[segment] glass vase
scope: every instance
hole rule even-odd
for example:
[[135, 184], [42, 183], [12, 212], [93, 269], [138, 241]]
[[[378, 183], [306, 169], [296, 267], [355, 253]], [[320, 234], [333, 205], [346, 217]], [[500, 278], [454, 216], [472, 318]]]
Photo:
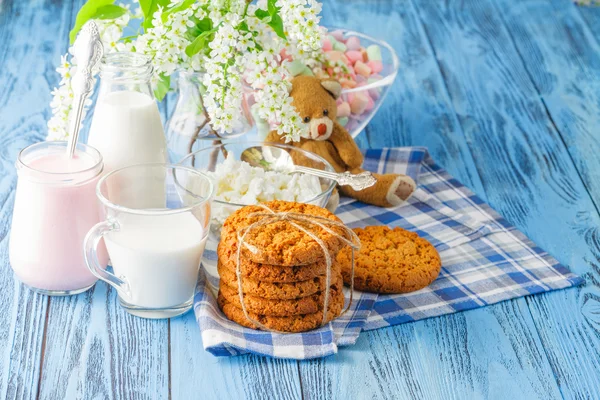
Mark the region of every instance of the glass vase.
[[192, 152], [221, 143], [226, 140], [233, 139], [239, 140], [240, 137], [252, 131], [255, 123], [250, 111], [254, 101], [253, 90], [249, 87], [244, 86], [241, 109], [242, 121], [241, 127], [231, 133], [219, 132], [212, 129], [209, 116], [203, 104], [203, 95], [206, 91], [203, 83], [203, 73], [180, 71], [177, 78], [177, 98], [175, 107], [167, 122], [165, 131], [170, 162], [176, 163]]

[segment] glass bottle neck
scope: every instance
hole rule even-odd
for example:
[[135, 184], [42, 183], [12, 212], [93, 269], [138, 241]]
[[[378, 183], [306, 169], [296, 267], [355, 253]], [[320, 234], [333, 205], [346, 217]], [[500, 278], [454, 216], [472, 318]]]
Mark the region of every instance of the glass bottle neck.
[[140, 54], [129, 52], [118, 52], [106, 55], [103, 59], [100, 69], [100, 96], [107, 94], [105, 93], [120, 91], [130, 91], [144, 93], [154, 99], [151, 83], [153, 68], [148, 57]]

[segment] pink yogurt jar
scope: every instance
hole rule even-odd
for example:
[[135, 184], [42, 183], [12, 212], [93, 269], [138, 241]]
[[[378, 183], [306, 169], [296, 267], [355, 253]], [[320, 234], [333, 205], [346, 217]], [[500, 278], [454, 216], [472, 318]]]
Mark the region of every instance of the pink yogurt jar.
[[[69, 159], [66, 155], [67, 142], [56, 141], [33, 144], [20, 152], [16, 165], [18, 177], [9, 248], [10, 263], [17, 278], [34, 291], [49, 295], [69, 295], [84, 292], [93, 286], [97, 280], [84, 263], [83, 240], [88, 231], [101, 220], [101, 211], [95, 195], [95, 188], [103, 169], [102, 155], [95, 149], [83, 144], [78, 144], [73, 158]], [[105, 268], [109, 258], [102, 242], [98, 257]]]

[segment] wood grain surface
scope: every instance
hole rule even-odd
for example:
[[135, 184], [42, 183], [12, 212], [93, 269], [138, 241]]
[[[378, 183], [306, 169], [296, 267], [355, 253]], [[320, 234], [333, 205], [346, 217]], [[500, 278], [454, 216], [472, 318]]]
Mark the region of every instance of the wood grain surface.
[[[568, 0], [467, 0], [450, 2], [441, 0], [325, 1], [323, 23], [358, 30], [390, 42], [402, 60], [400, 74], [384, 105], [358, 140], [360, 147], [426, 145], [434, 158], [541, 246], [587, 280], [584, 287], [518, 299], [475, 310], [363, 333], [355, 345], [325, 359], [301, 362], [250, 356], [217, 359], [204, 351], [193, 313], [167, 321], [150, 321], [129, 316], [119, 308], [115, 291], [101, 283], [88, 293], [68, 298], [51, 298], [34, 294], [14, 281], [8, 261], [8, 239], [16, 179], [13, 166], [18, 150], [45, 137], [51, 88], [59, 83], [54, 68], [67, 46], [67, 34], [82, 1], [4, 0], [0, 2], [0, 299], [0, 398], [247, 399], [389, 399], [510, 398], [515, 399], [600, 398], [600, 255], [599, 238], [600, 166], [598, 130], [600, 114], [600, 9], [576, 7]], [[173, 95], [162, 105], [163, 117], [173, 108]]]

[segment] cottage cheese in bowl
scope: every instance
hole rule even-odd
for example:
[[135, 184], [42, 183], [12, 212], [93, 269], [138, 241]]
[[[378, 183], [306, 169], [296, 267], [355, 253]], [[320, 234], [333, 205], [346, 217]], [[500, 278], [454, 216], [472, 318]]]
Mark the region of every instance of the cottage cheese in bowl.
[[244, 161], [237, 160], [232, 152], [230, 152], [222, 163], [217, 165], [214, 172], [207, 171], [208, 175], [213, 178], [216, 188], [215, 200], [217, 201], [213, 208], [213, 224], [220, 226], [229, 215], [239, 207], [235, 206], [228, 206], [227, 203], [249, 205], [274, 200], [282, 200], [298, 202], [307, 202], [319, 196], [323, 191], [319, 177], [298, 173], [290, 174], [273, 171], [268, 171], [258, 167], [254, 167]]

